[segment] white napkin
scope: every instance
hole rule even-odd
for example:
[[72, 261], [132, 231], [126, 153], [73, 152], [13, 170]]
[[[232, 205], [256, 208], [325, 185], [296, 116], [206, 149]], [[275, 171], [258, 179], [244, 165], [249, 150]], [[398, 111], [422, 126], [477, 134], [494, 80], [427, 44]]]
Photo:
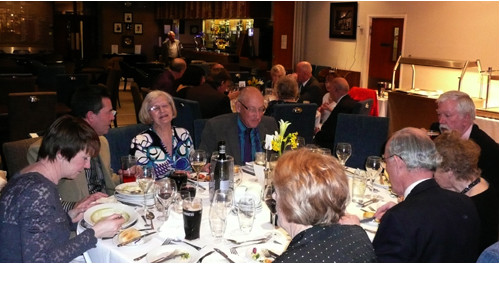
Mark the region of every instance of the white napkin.
[[251, 182], [243, 182], [240, 186], [236, 187], [234, 191], [234, 200], [236, 204], [245, 194], [249, 194], [253, 195], [258, 204], [260, 205], [261, 196], [262, 192], [262, 187], [259, 183]]
[[255, 175], [257, 178], [259, 185], [260, 183], [261, 188], [264, 187], [265, 183], [265, 171], [264, 173], [265, 167], [260, 165], [254, 164], [254, 169]]

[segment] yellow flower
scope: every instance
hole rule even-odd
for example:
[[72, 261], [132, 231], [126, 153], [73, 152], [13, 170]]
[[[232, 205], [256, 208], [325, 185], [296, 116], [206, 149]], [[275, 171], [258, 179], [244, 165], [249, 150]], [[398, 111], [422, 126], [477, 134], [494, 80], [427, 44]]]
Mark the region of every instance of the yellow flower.
[[292, 149], [296, 149], [297, 145], [296, 141], [298, 133], [297, 132], [293, 133], [289, 133], [285, 138], [286, 131], [287, 129], [291, 124], [291, 123], [287, 121], [283, 121], [282, 119], [278, 122], [279, 124], [279, 135], [276, 131], [272, 142], [272, 150], [277, 152], [280, 157], [283, 149], [290, 145]]
[[252, 86], [256, 87], [260, 85], [263, 85], [264, 83], [263, 81], [255, 78], [255, 76], [253, 76], [252, 79], [248, 80], [247, 82], [248, 86]]

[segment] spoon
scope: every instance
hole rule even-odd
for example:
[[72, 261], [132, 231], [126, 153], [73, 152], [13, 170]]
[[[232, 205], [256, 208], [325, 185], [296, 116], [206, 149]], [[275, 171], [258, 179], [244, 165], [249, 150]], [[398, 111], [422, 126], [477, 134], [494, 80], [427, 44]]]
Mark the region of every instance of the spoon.
[[141, 215], [141, 216], [144, 221], [144, 226], [146, 227], [150, 227], [151, 225], [147, 223], [146, 217], [143, 215]]
[[146, 218], [150, 220], [150, 225], [152, 229], [154, 229], [153, 220], [155, 217], [154, 213], [153, 213], [149, 211], [147, 211], [146, 216]]

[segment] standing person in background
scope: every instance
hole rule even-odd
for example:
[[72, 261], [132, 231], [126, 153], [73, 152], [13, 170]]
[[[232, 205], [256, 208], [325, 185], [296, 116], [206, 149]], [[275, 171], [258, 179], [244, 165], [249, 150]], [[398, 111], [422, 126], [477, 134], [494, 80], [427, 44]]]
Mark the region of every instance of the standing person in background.
[[176, 58], [172, 60], [169, 68], [162, 73], [158, 75], [152, 87], [153, 90], [160, 90], [174, 96], [178, 87], [179, 80], [183, 75], [187, 67], [186, 62], [181, 58]]
[[498, 187], [499, 183], [499, 145], [493, 139], [477, 126], [474, 122], [476, 115], [474, 102], [467, 93], [457, 91], [449, 91], [444, 93], [438, 98], [436, 102], [438, 106], [437, 111], [439, 122], [431, 125], [431, 130], [444, 132], [450, 130], [457, 131], [463, 139], [472, 139], [481, 149], [478, 165], [482, 172], [482, 176], [493, 186]]
[[178, 41], [175, 37], [175, 33], [173, 31], [169, 31], [166, 39], [162, 44], [162, 57], [164, 62], [167, 66], [171, 64], [171, 63], [175, 58], [179, 58], [182, 56], [181, 53], [182, 45], [179, 40]]
[[300, 95], [299, 102], [307, 102], [315, 104], [319, 107], [322, 103], [322, 99], [324, 92], [320, 84], [316, 78], [312, 74], [312, 67], [310, 63], [306, 61], [302, 61], [297, 64], [295, 72], [297, 77], [297, 81], [299, 86]]
[[24, 168], [12, 178], [2, 192], [0, 199], [0, 262], [14, 263], [23, 262], [69, 262], [95, 246], [98, 238], [114, 236], [120, 229], [125, 220], [120, 214], [113, 214], [104, 218], [91, 227], [70, 239], [71, 229], [76, 230], [76, 223], [81, 220], [86, 209], [93, 205], [78, 207], [65, 212], [61, 204], [57, 184], [63, 178], [71, 181], [83, 173], [84, 168], [90, 168], [90, 159], [99, 153], [100, 144], [99, 137], [94, 129], [81, 119], [67, 115], [59, 118], [50, 126], [40, 146], [38, 161]]
[[[120, 178], [118, 174], [115, 174], [111, 168], [111, 156], [108, 142], [104, 135], [108, 133], [110, 126], [114, 119], [116, 112], [112, 107], [110, 95], [106, 87], [97, 85], [92, 85], [77, 89], [72, 97], [71, 104], [72, 115], [82, 119], [92, 127], [99, 137], [100, 143], [100, 148], [98, 156], [90, 158], [90, 167], [86, 169], [71, 180], [62, 179], [58, 184], [59, 193], [62, 199], [62, 204], [65, 210], [69, 211], [83, 202], [92, 202], [102, 197], [114, 194], [115, 186], [120, 183]], [[27, 156], [27, 160], [31, 164], [37, 161], [39, 150], [42, 140], [39, 140], [30, 146]]]
[[134, 137], [131, 143], [130, 155], [135, 156], [138, 164], [153, 166], [156, 174], [156, 178], [159, 179], [166, 177], [176, 170], [192, 171], [189, 159], [190, 152], [193, 148], [193, 142], [188, 130], [180, 127], [172, 126], [172, 120], [177, 116], [177, 112], [173, 98], [168, 94], [162, 91], [155, 90], [147, 94], [142, 104], [139, 114], [140, 122], [151, 126], [150, 128]]

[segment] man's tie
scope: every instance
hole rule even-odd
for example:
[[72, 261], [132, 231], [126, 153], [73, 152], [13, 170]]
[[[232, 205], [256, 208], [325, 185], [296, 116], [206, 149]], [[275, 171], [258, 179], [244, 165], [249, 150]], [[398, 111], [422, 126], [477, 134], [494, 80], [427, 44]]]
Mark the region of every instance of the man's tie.
[[244, 158], [245, 162], [249, 162], [252, 161], [252, 147], [250, 135], [251, 133], [251, 128], [247, 128], [245, 131], [245, 135], [244, 142], [245, 142], [244, 147]]

